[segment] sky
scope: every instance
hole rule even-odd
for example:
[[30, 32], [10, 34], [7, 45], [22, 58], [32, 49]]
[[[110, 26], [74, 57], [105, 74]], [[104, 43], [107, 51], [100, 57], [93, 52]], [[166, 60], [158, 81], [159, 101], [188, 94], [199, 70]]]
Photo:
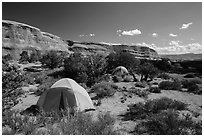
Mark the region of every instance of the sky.
[[2, 19], [15, 21], [33, 26], [38, 28], [42, 31], [51, 33], [60, 37], [65, 40], [84, 41], [101, 42], [115, 44], [141, 45], [150, 47], [156, 50], [160, 54], [173, 54], [196, 53], [202, 53], [202, 2], [172, 2], [174, 3], [166, 2], [112, 2], [75, 2], [39, 2], [33, 3], [29, 2], [25, 3], [21, 2], [2, 2]]

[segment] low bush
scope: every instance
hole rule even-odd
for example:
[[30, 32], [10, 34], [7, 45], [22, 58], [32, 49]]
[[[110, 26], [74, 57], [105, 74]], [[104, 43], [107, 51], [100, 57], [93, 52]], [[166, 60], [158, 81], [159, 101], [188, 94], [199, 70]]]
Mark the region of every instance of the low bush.
[[160, 73], [157, 77], [157, 78], [161, 78], [166, 80], [171, 79], [171, 76], [167, 75], [169, 74], [164, 73]]
[[144, 88], [148, 86], [146, 82], [144, 81], [140, 82], [136, 82], [135, 84], [135, 88], [136, 87]]
[[160, 135], [201, 135], [202, 133], [202, 123], [200, 122], [194, 122], [191, 117], [190, 118], [187, 114], [184, 118], [181, 119], [178, 114], [177, 111], [170, 109], [167, 110], [160, 113], [147, 118], [147, 120], [143, 121], [135, 127], [134, 134], [141, 134]]
[[186, 78], [195, 78], [195, 75], [191, 73], [187, 74], [183, 77]]
[[55, 135], [59, 134], [68, 135], [113, 135], [117, 133], [113, 130], [113, 126], [115, 122], [115, 118], [111, 117], [109, 113], [103, 114], [99, 114], [96, 120], [93, 120], [91, 115], [90, 114], [82, 113], [75, 113], [74, 115], [70, 115], [68, 114], [61, 117], [54, 115], [54, 114], [49, 117], [47, 117], [44, 115], [39, 115], [36, 117], [31, 117], [26, 115], [24, 116], [21, 115], [17, 112], [8, 111], [7, 113], [4, 113], [2, 123], [3, 127], [7, 126], [8, 127], [10, 128], [10, 132], [4, 132], [1, 134], [11, 134], [16, 135], [14, 134], [32, 135], [41, 134]]
[[116, 87], [118, 86], [112, 83], [106, 82], [103, 82], [95, 84], [91, 89], [91, 92], [96, 93], [97, 97], [101, 98], [113, 96], [115, 93], [118, 87]]
[[149, 92], [154, 93], [161, 93], [161, 91], [159, 87], [150, 87], [149, 90]]
[[163, 90], [181, 90], [182, 86], [181, 82], [179, 80], [175, 79], [174, 81], [163, 81], [159, 83], [159, 88]]
[[202, 81], [198, 79], [192, 79], [190, 80], [183, 80], [181, 81], [183, 89], [184, 88], [188, 88], [188, 86], [198, 84], [202, 84]]
[[132, 88], [127, 91], [130, 93], [132, 93], [139, 96], [140, 97], [147, 98], [149, 94], [149, 93], [148, 89], [141, 89], [143, 90], [136, 88]]
[[148, 100], [144, 103], [139, 102], [139, 103], [129, 105], [128, 108], [127, 113], [125, 115], [125, 119], [128, 120], [144, 119], [148, 117], [148, 116], [152, 116], [154, 114], [160, 113], [161, 111], [169, 109], [180, 110], [184, 110], [188, 107], [187, 106], [185, 103], [178, 101], [174, 100], [165, 97], [158, 99]]
[[193, 85], [189, 85], [188, 88], [187, 92], [196, 94], [201, 95], [202, 94], [202, 90], [200, 89], [198, 85], [194, 84]]

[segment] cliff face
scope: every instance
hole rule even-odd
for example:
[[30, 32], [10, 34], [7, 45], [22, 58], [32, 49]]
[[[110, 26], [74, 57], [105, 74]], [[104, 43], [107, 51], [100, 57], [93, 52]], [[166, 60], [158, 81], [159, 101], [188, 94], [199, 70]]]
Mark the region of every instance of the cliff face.
[[77, 52], [81, 52], [87, 55], [88, 54], [93, 53], [104, 54], [108, 54], [112, 52], [127, 52], [133, 55], [138, 58], [155, 59], [159, 57], [156, 51], [148, 47], [140, 46], [136, 45], [132, 46], [119, 44], [115, 45], [111, 45], [101, 43], [85, 42], [73, 42], [74, 44], [68, 49], [74, 52], [79, 51]]
[[48, 50], [54, 50], [67, 52], [71, 53], [76, 52], [80, 52], [85, 55], [93, 54], [94, 53], [99, 54], [103, 54], [107, 55], [112, 52], [117, 52], [121, 51], [124, 52], [128, 52], [138, 58], [145, 58], [149, 59], [154, 58], [158, 58], [158, 55], [156, 51], [147, 47], [138, 46], [138, 45], [133, 46], [117, 44], [118, 45], [113, 45], [109, 44], [92, 42], [78, 42], [70, 41], [72, 42], [71, 46], [67, 46], [70, 45], [67, 41], [64, 41], [59, 37], [49, 33], [43, 32], [39, 29], [28, 25], [12, 21], [4, 20], [2, 22], [2, 51], [3, 55], [10, 53], [13, 57], [18, 58], [19, 58], [19, 54], [24, 50], [28, 51], [29, 52], [33, 50], [36, 50], [44, 52]]
[[40, 31], [40, 29], [24, 24], [12, 21], [4, 20], [2, 22], [2, 46], [3, 54], [10, 52], [13, 56], [14, 54], [18, 55], [23, 50], [38, 50], [42, 51], [51, 50], [64, 51], [68, 52], [68, 46], [64, 41], [60, 39], [60, 37], [53, 35], [52, 34]]

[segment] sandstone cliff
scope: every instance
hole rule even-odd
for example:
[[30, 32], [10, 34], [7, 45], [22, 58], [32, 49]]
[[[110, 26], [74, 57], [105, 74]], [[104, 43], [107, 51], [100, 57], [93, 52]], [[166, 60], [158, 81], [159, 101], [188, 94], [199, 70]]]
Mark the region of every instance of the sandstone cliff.
[[68, 41], [73, 44], [67, 43], [69, 42], [63, 40], [59, 37], [49, 33], [43, 32], [39, 29], [35, 27], [21, 23], [16, 22], [12, 21], [4, 20], [2, 22], [2, 51], [3, 55], [10, 53], [13, 57], [18, 58], [20, 53], [24, 50], [30, 51], [34, 50], [38, 50], [39, 51], [44, 52], [48, 50], [54, 50], [67, 52], [71, 53], [76, 52], [80, 52], [85, 55], [93, 54], [94, 53], [99, 54], [103, 54], [107, 55], [112, 52], [116, 52], [120, 51], [124, 52], [128, 52], [134, 55], [135, 57], [140, 58], [146, 58], [150, 59], [154, 58], [158, 58], [158, 55], [156, 51], [150, 48], [136, 45], [132, 46], [119, 44], [109, 44], [105, 43], [87, 42], [80, 42]]
[[51, 50], [64, 51], [68, 52], [68, 46], [60, 37], [53, 35], [49, 33], [43, 32], [39, 29], [32, 26], [27, 25], [22, 23], [15, 22], [13, 21], [3, 20], [2, 23], [2, 46], [3, 54], [6, 54], [7, 52], [17, 55], [24, 50], [38, 50], [42, 51]]

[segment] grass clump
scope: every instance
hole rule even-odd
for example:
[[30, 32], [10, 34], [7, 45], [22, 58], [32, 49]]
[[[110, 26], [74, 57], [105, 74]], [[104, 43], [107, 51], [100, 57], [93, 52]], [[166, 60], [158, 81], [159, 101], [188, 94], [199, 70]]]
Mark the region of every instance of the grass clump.
[[118, 88], [117, 85], [113, 84], [115, 83], [104, 82], [100, 82], [102, 83], [98, 83], [94, 85], [91, 89], [92, 94], [93, 93], [96, 93], [97, 97], [101, 98], [113, 96]]
[[39, 115], [36, 117], [23, 116], [16, 112], [9, 111], [3, 118], [3, 123], [2, 123], [4, 127], [8, 127], [3, 134], [13, 134], [39, 135], [45, 134], [50, 135], [102, 135], [113, 135], [117, 133], [113, 130], [113, 126], [115, 122], [115, 120], [109, 113], [103, 114], [99, 114], [97, 118], [98, 119], [93, 120], [91, 115], [90, 114], [82, 113], [76, 113], [73, 115], [63, 115], [63, 117], [59, 117], [59, 116], [53, 114], [48, 117], [45, 115]]
[[160, 135], [201, 135], [202, 133], [202, 123], [200, 122], [194, 122], [191, 117], [190, 118], [187, 114], [184, 118], [180, 118], [178, 112], [172, 109], [168, 109], [160, 113], [147, 118], [147, 120], [143, 121], [135, 127], [134, 134], [141, 134]]
[[148, 100], [144, 103], [139, 102], [139, 103], [129, 105], [128, 108], [127, 113], [125, 115], [125, 119], [128, 120], [144, 119], [148, 117], [148, 116], [152, 116], [154, 114], [160, 113], [161, 111], [169, 109], [181, 110], [185, 110], [187, 107], [188, 106], [184, 103], [176, 100], [173, 100], [169, 98], [164, 97], [159, 99]]
[[178, 80], [176, 79], [172, 81], [163, 81], [159, 83], [159, 88], [165, 90], [181, 90], [182, 86], [181, 82]]

